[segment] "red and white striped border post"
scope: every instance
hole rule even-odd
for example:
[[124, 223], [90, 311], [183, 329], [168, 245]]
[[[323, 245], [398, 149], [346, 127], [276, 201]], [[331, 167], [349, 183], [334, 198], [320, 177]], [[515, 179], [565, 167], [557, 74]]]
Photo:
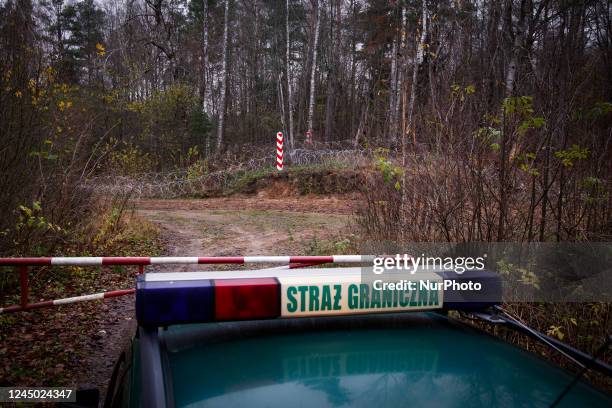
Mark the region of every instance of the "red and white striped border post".
[[305, 144], [312, 144], [312, 133], [309, 129], [305, 134], [306, 138], [305, 140]]
[[144, 273], [144, 265], [175, 264], [271, 264], [283, 264], [282, 269], [291, 269], [319, 265], [326, 263], [364, 263], [373, 261], [374, 256], [368, 255], [333, 255], [331, 256], [268, 256], [226, 257], [51, 257], [29, 258], [0, 258], [0, 266], [13, 266], [20, 275], [20, 287], [21, 291], [20, 304], [6, 307], [0, 307], [0, 314], [4, 313], [24, 311], [58, 305], [129, 295], [134, 293], [135, 289], [128, 289], [111, 291], [34, 303], [28, 303], [29, 288], [28, 271], [28, 266], [93, 266], [116, 265], [139, 265], [139, 273]]
[[283, 169], [283, 135], [282, 131], [277, 133], [276, 145], [277, 149], [276, 150], [276, 167], [278, 171], [282, 171]]

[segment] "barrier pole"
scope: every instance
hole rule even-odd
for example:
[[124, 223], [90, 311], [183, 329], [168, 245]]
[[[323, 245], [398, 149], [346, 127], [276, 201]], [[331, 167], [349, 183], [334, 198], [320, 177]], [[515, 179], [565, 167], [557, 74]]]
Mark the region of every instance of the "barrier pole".
[[180, 257], [57, 257], [35, 258], [0, 258], [0, 266], [16, 266], [16, 271], [20, 271], [19, 267], [26, 266], [98, 266], [121, 265], [137, 265], [141, 266], [166, 264], [241, 264], [274, 263], [278, 264], [301, 263], [369, 263], [374, 259], [374, 255], [331, 255], [327, 256], [246, 256]]
[[138, 265], [138, 274], [143, 274], [146, 265], [165, 264], [252, 264], [265, 263], [285, 264], [282, 266], [269, 269], [289, 269], [302, 268], [329, 263], [369, 263], [375, 258], [371, 255], [331, 255], [327, 256], [253, 256], [187, 257], [51, 257], [29, 258], [0, 258], [0, 266], [13, 266], [15, 271], [20, 274], [20, 304], [0, 308], [0, 314], [36, 309], [51, 306], [134, 294], [135, 289], [119, 290], [69, 298], [29, 303], [29, 266], [78, 265], [86, 266], [121, 265]]
[[53, 306], [63, 305], [73, 303], [111, 298], [122, 296], [131, 295], [135, 293], [135, 289], [124, 289], [122, 290], [118, 290], [78, 296], [67, 298], [44, 301], [23, 305], [16, 305], [4, 307], [0, 307], [0, 314], [18, 312], [38, 309]]

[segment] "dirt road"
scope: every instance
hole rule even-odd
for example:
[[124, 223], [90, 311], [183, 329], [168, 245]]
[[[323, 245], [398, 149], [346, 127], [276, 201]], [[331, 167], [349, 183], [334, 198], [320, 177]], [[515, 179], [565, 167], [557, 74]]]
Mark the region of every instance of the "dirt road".
[[[136, 202], [137, 214], [142, 217], [160, 226], [167, 247], [167, 256], [219, 256], [305, 254], [314, 252], [341, 240], [348, 232], [354, 204], [352, 200], [344, 200], [337, 198], [320, 198], [260, 199], [248, 197], [200, 200], [145, 200]], [[178, 266], [167, 266], [163, 270], [186, 270], [203, 269], [203, 266]]]

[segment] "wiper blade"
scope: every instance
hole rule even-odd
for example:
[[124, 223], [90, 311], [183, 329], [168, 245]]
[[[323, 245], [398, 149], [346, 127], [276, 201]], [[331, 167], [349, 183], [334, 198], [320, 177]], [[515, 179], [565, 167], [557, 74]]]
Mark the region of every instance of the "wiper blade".
[[483, 321], [493, 324], [501, 324], [537, 340], [559, 352], [566, 357], [578, 364], [582, 369], [591, 368], [609, 377], [612, 377], [612, 366], [599, 359], [573, 347], [554, 338], [538, 331], [521, 322], [512, 316], [501, 307], [495, 306], [496, 313], [486, 313], [488, 312], [473, 313], [473, 316]]

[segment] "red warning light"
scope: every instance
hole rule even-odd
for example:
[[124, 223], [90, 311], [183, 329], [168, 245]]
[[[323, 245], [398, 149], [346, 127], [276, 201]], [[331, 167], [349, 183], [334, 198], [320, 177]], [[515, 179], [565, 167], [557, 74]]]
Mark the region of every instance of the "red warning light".
[[278, 282], [275, 278], [240, 278], [238, 279], [228, 279], [214, 280], [215, 294], [215, 320], [219, 321], [226, 320], [238, 320], [275, 318], [280, 316], [280, 286]]

